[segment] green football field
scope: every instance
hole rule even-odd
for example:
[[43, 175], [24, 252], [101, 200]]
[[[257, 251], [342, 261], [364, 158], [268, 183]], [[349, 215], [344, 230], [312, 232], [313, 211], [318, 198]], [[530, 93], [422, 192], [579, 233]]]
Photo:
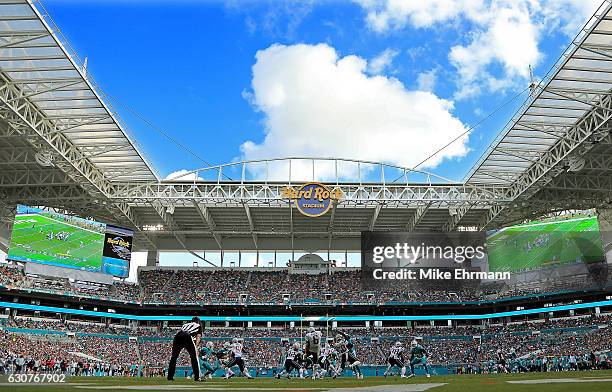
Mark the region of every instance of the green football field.
[[40, 385], [24, 383], [9, 383], [6, 377], [0, 379], [0, 391], [32, 392], [89, 391], [282, 391], [305, 391], [320, 392], [324, 391], [341, 392], [350, 391], [373, 392], [398, 392], [425, 391], [438, 392], [531, 391], [535, 392], [582, 391], [612, 391], [612, 371], [590, 371], [586, 372], [538, 373], [498, 375], [467, 375], [433, 376], [428, 379], [422, 376], [411, 379], [368, 377], [361, 380], [350, 378], [315, 380], [278, 380], [270, 378], [259, 378], [254, 380], [238, 379], [225, 380], [215, 379], [197, 383], [186, 379], [176, 379], [173, 383], [160, 378], [102, 378], [92, 377], [68, 378], [65, 383]]
[[546, 222], [538, 222], [508, 227], [495, 233], [487, 239], [489, 271], [517, 271], [550, 265], [557, 265], [578, 262], [591, 262], [600, 261], [604, 258], [597, 217], [578, 217], [566, 220]]
[[[37, 261], [43, 263], [60, 266], [97, 271], [101, 270], [104, 234], [75, 226], [48, 216], [36, 214], [16, 215], [12, 233], [11, 246], [9, 250], [9, 258], [21, 261]], [[50, 233], [64, 233], [67, 239], [49, 238]]]

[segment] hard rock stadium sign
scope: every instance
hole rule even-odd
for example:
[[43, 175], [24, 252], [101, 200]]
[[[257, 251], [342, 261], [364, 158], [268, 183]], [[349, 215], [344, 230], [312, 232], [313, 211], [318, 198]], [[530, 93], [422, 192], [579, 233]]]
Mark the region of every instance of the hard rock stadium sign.
[[340, 200], [343, 196], [343, 192], [337, 188], [330, 190], [326, 185], [315, 182], [310, 182], [302, 185], [298, 190], [290, 186], [283, 188], [282, 197], [292, 200], [297, 209], [304, 215], [310, 217], [318, 217], [327, 213], [332, 206], [334, 201]]

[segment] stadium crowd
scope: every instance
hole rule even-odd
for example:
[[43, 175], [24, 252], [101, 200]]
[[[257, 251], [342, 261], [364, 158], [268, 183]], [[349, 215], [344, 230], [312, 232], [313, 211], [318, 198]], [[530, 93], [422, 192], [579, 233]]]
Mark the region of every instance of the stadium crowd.
[[[612, 316], [605, 314], [597, 316], [586, 316], [515, 322], [507, 324], [476, 325], [440, 326], [416, 325], [412, 328], [404, 327], [365, 328], [343, 327], [343, 331], [351, 335], [365, 337], [376, 337], [427, 336], [431, 337], [448, 336], [461, 336], [494, 335], [525, 332], [558, 330], [563, 329], [571, 330], [589, 328], [593, 328], [612, 324]], [[82, 320], [67, 320], [35, 317], [19, 316], [0, 318], [0, 325], [24, 329], [103, 334], [139, 337], [143, 336], [152, 337], [172, 337], [179, 330], [178, 326], [167, 327], [146, 325], [135, 327], [123, 324], [110, 323], [106, 324]], [[247, 328], [234, 326], [232, 327], [212, 327], [203, 329], [203, 338], [231, 338], [236, 336], [254, 338], [300, 338], [303, 331], [298, 328], [291, 329], [280, 326], [266, 327], [255, 327]]]
[[78, 338], [52, 335], [41, 336], [30, 334], [0, 331], [0, 374], [21, 373], [60, 373], [69, 375], [98, 376], [120, 376], [135, 375], [136, 364], [138, 363], [135, 348], [130, 346], [128, 342], [117, 339], [107, 339], [96, 337], [82, 337]]
[[136, 284], [120, 281], [115, 281], [112, 285], [96, 284], [89, 282], [72, 282], [67, 279], [30, 275], [26, 275], [25, 271], [20, 266], [10, 265], [0, 265], [0, 286], [5, 286], [14, 289], [18, 289], [39, 290], [49, 292], [55, 292], [62, 295], [83, 296], [121, 301], [125, 301], [140, 302], [142, 299], [141, 286]]
[[[512, 349], [516, 354], [513, 371], [551, 371], [602, 368], [611, 368], [612, 332], [612, 318], [608, 315], [547, 320], [545, 322], [465, 327], [375, 328], [342, 328], [356, 343], [358, 359], [366, 365], [384, 365], [391, 346], [396, 341], [407, 343], [413, 339], [419, 339], [427, 350], [429, 364], [446, 367], [452, 372], [488, 372], [499, 371], [495, 364], [498, 353], [503, 352], [507, 356]], [[0, 324], [0, 355], [0, 373], [16, 372], [21, 373], [49, 372], [73, 375], [100, 375], [135, 376], [140, 371], [147, 375], [162, 375], [171, 351], [171, 338], [178, 328], [157, 329], [145, 326], [132, 329], [122, 325], [105, 325], [81, 321], [64, 321], [27, 317], [12, 317]], [[299, 341], [304, 331], [278, 328], [206, 328], [203, 335], [203, 341], [212, 340], [217, 347], [235, 337], [243, 339], [249, 366], [265, 369], [277, 369], [281, 355], [281, 337]], [[81, 334], [43, 334], [25, 330], [39, 330], [81, 332]], [[184, 352], [179, 359], [179, 366], [189, 366], [188, 356]], [[324, 336], [333, 336], [333, 332], [322, 330]], [[11, 327], [21, 328], [14, 331]]]
[[[539, 287], [521, 288], [462, 289], [450, 290], [446, 288], [421, 290], [398, 288], [394, 290], [380, 288], [369, 290], [361, 289], [360, 270], [337, 270], [329, 274], [325, 273], [311, 275], [305, 280], [302, 275], [291, 274], [287, 271], [246, 271], [236, 270], [178, 269], [174, 271], [166, 269], [142, 270], [139, 280], [145, 301], [177, 303], [181, 302], [204, 303], [237, 303], [241, 302], [260, 303], [280, 303], [287, 302], [298, 303], [311, 301], [324, 302], [340, 302], [344, 303], [355, 302], [366, 303], [397, 302], [460, 302], [543, 294]], [[557, 291], [565, 289], [575, 289], [576, 287], [561, 286], [548, 288]]]
[[0, 285], [9, 286], [23, 286], [24, 284], [25, 276], [19, 268], [7, 265], [0, 265]]
[[[0, 266], [0, 284], [14, 288], [36, 289], [57, 292], [64, 295], [85, 296], [122, 301], [156, 303], [272, 303], [279, 304], [286, 303], [323, 302], [346, 303], [421, 302], [461, 302], [496, 299], [530, 295], [539, 295], [544, 294], [541, 288], [534, 286], [529, 289], [524, 288], [460, 289], [455, 290], [430, 288], [423, 290], [405, 288], [389, 289], [377, 288], [369, 290], [361, 289], [360, 270], [337, 270], [330, 274], [324, 273], [309, 276], [309, 279], [303, 279], [303, 275], [290, 274], [287, 270], [258, 271], [233, 269], [229, 270], [196, 268], [192, 269], [156, 269], [139, 271], [139, 285], [115, 280], [113, 285], [90, 284], [46, 277], [26, 276], [22, 269], [9, 266]], [[547, 287], [549, 292], [576, 289], [567, 286]]]

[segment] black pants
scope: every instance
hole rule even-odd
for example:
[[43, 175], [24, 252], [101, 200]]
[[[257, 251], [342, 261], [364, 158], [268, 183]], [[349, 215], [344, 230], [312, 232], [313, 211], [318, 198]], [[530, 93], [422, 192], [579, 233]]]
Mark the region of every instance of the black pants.
[[357, 358], [352, 353], [346, 352], [342, 354], [341, 361], [341, 368], [344, 370], [347, 364], [350, 365], [357, 361]]
[[306, 357], [310, 358], [313, 363], [315, 363], [317, 362], [320, 355], [320, 352], [318, 351], [311, 351], [307, 350], [305, 354]]
[[286, 359], [284, 365], [284, 369], [288, 375], [289, 374], [290, 374], [292, 370], [296, 369], [299, 373], [300, 367], [293, 359]]
[[398, 358], [390, 357], [389, 357], [387, 361], [388, 363], [391, 367], [396, 366], [400, 368], [403, 368], [404, 366], [403, 360]]
[[243, 373], [245, 370], [245, 363], [243, 359], [241, 358], [234, 358], [227, 362], [225, 366], [228, 368], [231, 368], [235, 366], [238, 366], [240, 373]]
[[179, 355], [182, 349], [186, 349], [190, 356], [193, 372], [194, 380], [199, 380], [200, 376], [200, 367], [194, 340], [192, 338], [189, 334], [183, 331], [179, 331], [175, 336], [173, 341], [172, 352], [167, 375], [168, 380], [173, 380], [176, 369], [176, 363]]

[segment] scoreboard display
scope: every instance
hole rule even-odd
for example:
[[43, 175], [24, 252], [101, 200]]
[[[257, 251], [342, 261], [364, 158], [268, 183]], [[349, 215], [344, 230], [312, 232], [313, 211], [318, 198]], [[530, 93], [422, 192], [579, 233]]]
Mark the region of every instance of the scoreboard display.
[[574, 263], [591, 263], [605, 261], [604, 249], [597, 217], [585, 215], [548, 221], [534, 222], [507, 227], [492, 233], [487, 237], [488, 259], [490, 271], [508, 271], [515, 272], [550, 266], [556, 266]]
[[113, 226], [87, 219], [59, 213], [44, 209], [18, 205], [12, 231], [11, 242], [8, 255], [9, 259], [22, 262], [29, 262], [108, 274], [122, 278], [128, 276], [133, 237], [133, 231], [128, 229]]

